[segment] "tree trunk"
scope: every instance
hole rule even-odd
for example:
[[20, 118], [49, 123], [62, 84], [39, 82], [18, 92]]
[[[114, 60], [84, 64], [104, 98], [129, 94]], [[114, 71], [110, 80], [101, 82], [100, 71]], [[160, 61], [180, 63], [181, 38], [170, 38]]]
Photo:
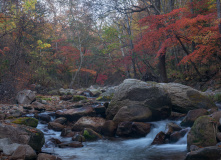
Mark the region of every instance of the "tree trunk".
[[169, 1], [170, 9], [170, 13], [174, 8], [174, 4], [175, 0], [171, 0]]
[[219, 27], [218, 25], [219, 29], [219, 33], [221, 34], [221, 21], [220, 21], [221, 19], [221, 11], [220, 4], [220, 0], [216, 0], [217, 6], [217, 17], [220, 22], [219, 22]]
[[166, 69], [166, 61], [165, 63], [166, 55], [165, 54], [161, 54], [159, 57], [159, 64], [158, 68], [159, 66], [159, 70], [161, 77], [161, 81], [165, 83], [168, 83], [168, 81]]
[[[168, 81], [166, 70], [166, 65], [165, 58], [166, 60], [166, 56], [165, 54], [167, 53], [161, 53], [161, 55], [160, 55], [158, 60], [159, 60], [158, 68], [160, 76], [161, 81], [167, 83]], [[160, 14], [161, 8], [161, 4], [160, 0], [155, 0], [155, 14], [158, 15]]]
[[131, 31], [131, 27], [130, 26], [128, 14], [126, 14], [126, 19], [127, 27], [127, 31], [130, 38], [130, 47], [132, 54], [132, 65], [134, 74], [134, 78], [137, 78], [136, 65], [136, 56], [134, 50], [133, 52], [134, 47], [133, 42], [131, 38], [132, 34]]
[[[183, 49], [187, 56], [190, 54], [189, 52], [184, 45], [181, 40], [179, 36], [176, 35], [176, 37], [181, 45]], [[191, 63], [199, 77], [201, 78], [202, 76], [199, 71], [194, 62], [193, 63], [191, 59], [190, 61]], [[194, 47], [194, 45], [192, 42], [192, 47]]]
[[80, 51], [80, 63], [78, 69], [75, 73], [74, 76], [72, 73], [72, 78], [71, 82], [69, 86], [69, 88], [72, 88], [78, 74], [82, 67], [83, 61], [83, 56], [84, 56], [82, 51]]

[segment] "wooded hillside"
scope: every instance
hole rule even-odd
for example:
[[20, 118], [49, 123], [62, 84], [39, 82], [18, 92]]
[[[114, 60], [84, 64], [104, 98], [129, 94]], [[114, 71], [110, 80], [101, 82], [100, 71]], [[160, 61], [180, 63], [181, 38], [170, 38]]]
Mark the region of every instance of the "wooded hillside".
[[22, 89], [29, 88], [39, 85], [46, 88], [72, 88], [88, 86], [92, 84], [107, 85], [115, 85], [127, 78], [134, 78], [147, 81], [168, 82], [174, 81], [187, 84], [190, 82], [203, 82], [199, 88], [206, 91], [207, 87], [202, 87], [203, 84], [209, 83], [215, 88], [219, 88], [221, 84], [221, 19], [220, 0], [112, 0], [110, 1], [94, 0], [0, 0], [0, 100], [10, 99], [10, 97]]

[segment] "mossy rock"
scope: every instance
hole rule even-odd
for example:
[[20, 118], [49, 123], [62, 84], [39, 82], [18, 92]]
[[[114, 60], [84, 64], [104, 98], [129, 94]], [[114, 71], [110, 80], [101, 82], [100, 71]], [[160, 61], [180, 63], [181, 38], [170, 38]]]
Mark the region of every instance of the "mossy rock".
[[111, 101], [112, 97], [113, 99], [113, 94], [109, 96], [100, 96], [95, 100], [98, 101]]
[[89, 128], [85, 128], [83, 131], [83, 135], [86, 140], [89, 141], [93, 141], [98, 139], [102, 139], [102, 136], [93, 130]]
[[73, 96], [73, 101], [76, 102], [83, 100], [84, 100], [88, 99], [84, 96], [76, 95]]
[[23, 125], [21, 124], [28, 126], [36, 128], [38, 124], [38, 120], [34, 118], [28, 117], [22, 117], [18, 118], [11, 122], [13, 123]]
[[50, 97], [38, 96], [36, 96], [36, 99], [49, 101], [52, 101], [52, 98]]
[[187, 146], [188, 150], [190, 150], [190, 146], [193, 145], [195, 145], [199, 147], [204, 147], [216, 145], [217, 142], [216, 137], [216, 124], [217, 122], [212, 118], [208, 116], [202, 116], [198, 118], [197, 118], [192, 127], [189, 133], [188, 132], [187, 141]]
[[59, 95], [59, 94], [58, 90], [52, 90], [47, 93], [50, 95]]

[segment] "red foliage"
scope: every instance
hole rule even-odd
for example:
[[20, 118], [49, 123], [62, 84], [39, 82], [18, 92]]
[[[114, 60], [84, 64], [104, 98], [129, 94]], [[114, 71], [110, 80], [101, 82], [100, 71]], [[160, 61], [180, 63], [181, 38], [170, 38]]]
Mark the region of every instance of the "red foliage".
[[220, 54], [220, 42], [219, 40], [221, 37], [218, 31], [218, 24], [216, 18], [216, 14], [215, 10], [209, 8], [209, 4], [210, 4], [208, 0], [198, 1], [200, 0], [194, 0], [193, 4], [189, 4], [189, 7], [193, 7], [194, 15], [191, 15], [191, 9], [185, 8], [176, 9], [171, 12], [167, 14], [159, 15], [154, 15], [148, 16], [140, 20], [140, 25], [146, 27], [145, 31], [141, 39], [138, 38], [137, 46], [135, 44], [135, 51], [141, 54], [145, 53], [150, 55], [154, 55], [156, 59], [159, 55], [166, 54], [166, 49], [175, 46], [181, 46], [180, 42], [177, 40], [177, 36], [179, 36], [183, 44], [186, 46], [190, 45], [194, 41], [196, 45], [195, 51], [186, 56], [182, 59], [181, 63], [186, 63], [190, 61], [201, 61], [205, 63], [210, 59], [214, 59], [213, 54]]
[[108, 78], [108, 76], [107, 75], [99, 74], [98, 75], [96, 82], [96, 83], [100, 84], [104, 84], [104, 83]]
[[6, 51], [10, 51], [9, 47], [4, 47], [4, 49], [2, 50]]

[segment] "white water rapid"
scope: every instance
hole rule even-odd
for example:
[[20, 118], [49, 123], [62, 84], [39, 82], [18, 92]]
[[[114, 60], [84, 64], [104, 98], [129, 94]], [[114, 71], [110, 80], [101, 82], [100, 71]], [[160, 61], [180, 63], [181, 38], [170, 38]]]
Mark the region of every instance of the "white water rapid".
[[[169, 122], [175, 122], [166, 120], [165, 121], [151, 122], [154, 126], [151, 131], [146, 137], [137, 139], [125, 139], [105, 140], [101, 140], [93, 142], [83, 142], [84, 147], [80, 148], [59, 148], [54, 145], [49, 139], [56, 138], [62, 141], [62, 142], [67, 141], [71, 142], [71, 138], [64, 138], [60, 137], [60, 132], [53, 131], [48, 129], [46, 124], [39, 124], [37, 128], [44, 132], [45, 136], [46, 143], [42, 149], [43, 152], [51, 153], [56, 155], [64, 160], [73, 160], [71, 159], [78, 160], [179, 160], [184, 158], [187, 152], [186, 148], [187, 144], [186, 140], [187, 138], [187, 134], [176, 143], [172, 144], [155, 145], [151, 145], [152, 142], [157, 133], [161, 131], [165, 131], [166, 124]], [[178, 123], [178, 121], [174, 123]]]

